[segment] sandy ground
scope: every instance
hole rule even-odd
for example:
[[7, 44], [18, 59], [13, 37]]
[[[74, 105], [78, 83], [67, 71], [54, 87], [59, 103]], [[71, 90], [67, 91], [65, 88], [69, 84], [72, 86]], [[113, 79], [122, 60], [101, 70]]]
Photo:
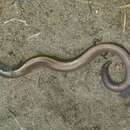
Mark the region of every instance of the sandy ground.
[[[72, 72], [57, 72], [45, 67], [41, 69], [33, 71], [32, 73], [23, 77], [16, 79], [7, 79], [0, 76], [0, 130], [130, 130], [130, 98], [123, 98], [105, 88], [100, 75], [101, 66], [109, 59], [114, 61], [111, 67], [111, 73], [114, 80], [121, 81], [124, 75], [124, 70], [119, 58], [111, 54], [101, 55], [94, 59], [91, 63], [87, 64], [81, 68]], [[22, 62], [31, 57], [37, 55], [45, 54], [65, 59], [76, 57], [89, 47], [96, 44], [101, 41], [111, 41], [116, 42], [121, 45], [130, 50], [130, 9], [127, 10], [127, 19], [126, 30], [124, 33], [122, 28], [123, 20], [123, 11], [118, 7], [124, 4], [123, 0], [0, 0], [0, 61], [11, 66], [14, 66], [21, 62]]]

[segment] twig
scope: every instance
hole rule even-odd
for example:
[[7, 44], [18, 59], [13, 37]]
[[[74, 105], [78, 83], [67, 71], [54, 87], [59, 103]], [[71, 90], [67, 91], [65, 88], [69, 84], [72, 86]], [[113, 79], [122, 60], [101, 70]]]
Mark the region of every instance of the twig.
[[41, 34], [40, 32], [35, 34], [34, 34], [28, 37], [27, 40], [29, 40], [33, 38], [35, 38]]
[[16, 21], [19, 22], [24, 23], [25, 26], [29, 26], [25, 20], [17, 19], [18, 18], [13, 18], [9, 20], [4, 22], [4, 24], [8, 24], [7, 23]]
[[122, 9], [130, 8], [130, 4], [125, 5], [118, 7]]
[[90, 2], [83, 0], [77, 0], [75, 1], [80, 2], [83, 3], [88, 4]]
[[18, 126], [19, 126], [20, 130], [25, 130], [25, 128], [21, 126], [21, 125], [18, 120], [17, 121], [16, 115], [12, 110], [8, 109], [8, 110], [11, 114]]
[[126, 29], [127, 17], [127, 10], [125, 9], [130, 8], [130, 4], [127, 4], [119, 7], [120, 9], [124, 9], [124, 13], [123, 26], [123, 31], [124, 33]]
[[124, 16], [123, 25], [123, 32], [125, 32], [126, 28], [127, 15], [126, 9], [124, 12]]

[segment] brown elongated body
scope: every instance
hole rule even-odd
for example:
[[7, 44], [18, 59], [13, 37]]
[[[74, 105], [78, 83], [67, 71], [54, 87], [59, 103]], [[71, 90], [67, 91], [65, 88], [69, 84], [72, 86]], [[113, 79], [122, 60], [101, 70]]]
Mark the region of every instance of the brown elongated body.
[[80, 56], [73, 60], [69, 61], [61, 61], [54, 58], [49, 57], [45, 56], [41, 56], [33, 58], [28, 60], [18, 68], [13, 70], [8, 70], [0, 69], [0, 75], [10, 78], [16, 78], [25, 75], [29, 73], [34, 69], [38, 68], [45, 65], [55, 70], [60, 71], [70, 71], [78, 68], [83, 65], [88, 63], [96, 57], [104, 52], [110, 52], [115, 54], [120, 57], [122, 61], [125, 66], [125, 76], [123, 81], [119, 83], [114, 83], [111, 79], [109, 75], [108, 69], [110, 64], [110, 62], [106, 62], [102, 67], [102, 74], [101, 72], [102, 79], [106, 87], [113, 91], [118, 92], [120, 92], [124, 90], [129, 87], [130, 83], [130, 56], [126, 50], [122, 47], [121, 48], [118, 44], [110, 42], [105, 42], [107, 43], [101, 43], [95, 46], [91, 47], [85, 52]]

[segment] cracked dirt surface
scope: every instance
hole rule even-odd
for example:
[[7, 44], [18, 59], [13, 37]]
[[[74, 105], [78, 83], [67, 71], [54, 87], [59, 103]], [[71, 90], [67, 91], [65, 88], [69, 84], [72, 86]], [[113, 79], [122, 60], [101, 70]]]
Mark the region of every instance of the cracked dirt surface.
[[[130, 98], [121, 98], [117, 94], [110, 91], [105, 88], [100, 76], [100, 70], [103, 63], [110, 59], [114, 61], [111, 68], [112, 77], [119, 82], [123, 77], [124, 74], [123, 67], [119, 59], [114, 55], [109, 54], [98, 56], [95, 60], [79, 69], [72, 72], [57, 72], [45, 67], [42, 69], [33, 71], [33, 73], [17, 79], [7, 79], [0, 76], [0, 130], [117, 130], [129, 130], [130, 126]], [[76, 57], [89, 47], [96, 44], [100, 41], [113, 41], [123, 46], [130, 51], [130, 26], [130, 9], [127, 10], [128, 15], [127, 20], [126, 29], [123, 33], [122, 24], [123, 15], [122, 12], [118, 7], [124, 4], [124, 0], [44, 0], [0, 0], [0, 60], [1, 62], [10, 66], [14, 66], [35, 55], [47, 54], [48, 55], [66, 59]], [[128, 4], [130, 1], [126, 1]]]

